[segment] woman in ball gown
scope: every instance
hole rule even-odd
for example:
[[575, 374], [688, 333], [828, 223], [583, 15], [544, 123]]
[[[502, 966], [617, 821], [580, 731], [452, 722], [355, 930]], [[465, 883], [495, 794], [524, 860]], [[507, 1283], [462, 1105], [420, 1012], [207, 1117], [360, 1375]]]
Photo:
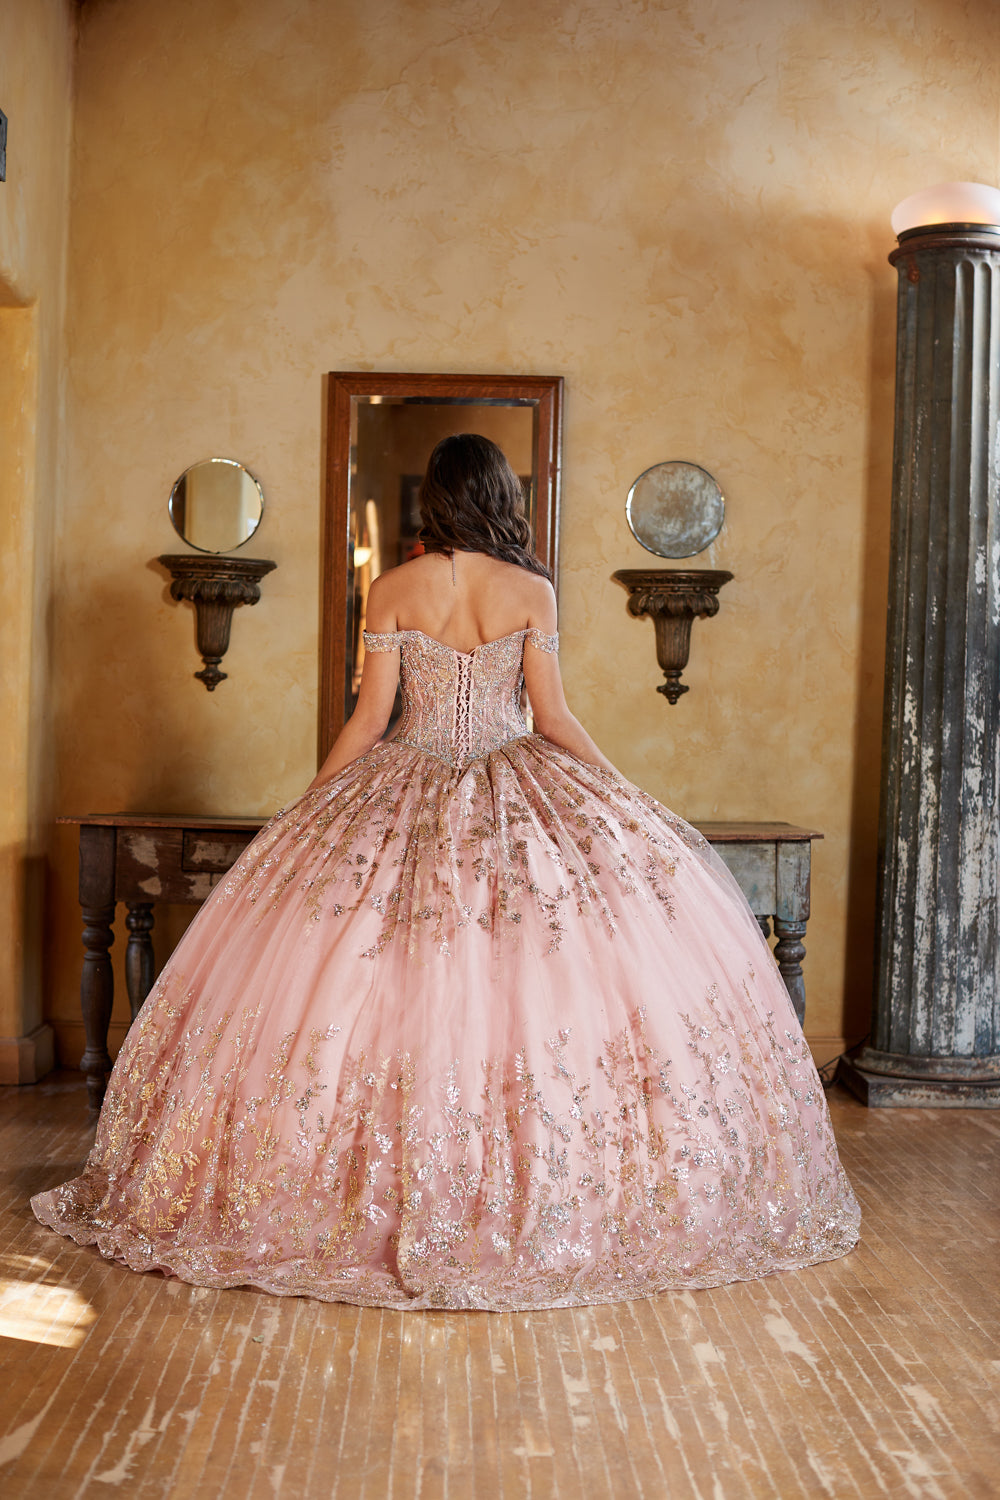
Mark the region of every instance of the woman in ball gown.
[[[156, 1269], [194, 1283], [397, 1308], [529, 1309], [606, 1302], [761, 1277], [842, 1256], [857, 1242], [859, 1209], [840, 1164], [821, 1085], [775, 963], [741, 891], [703, 837], [616, 772], [566, 707], [558, 668], [555, 595], [532, 551], [519, 482], [496, 445], [472, 434], [447, 438], [433, 451], [420, 495], [425, 553], [378, 578], [368, 598], [365, 663], [357, 707], [308, 791], [268, 822], [197, 916], [146, 1001], [115, 1063], [92, 1151], [81, 1176], [31, 1200], [43, 1223], [139, 1271]], [[404, 709], [396, 737], [383, 741], [400, 679]], [[524, 679], [536, 730], [528, 734], [519, 702]]]

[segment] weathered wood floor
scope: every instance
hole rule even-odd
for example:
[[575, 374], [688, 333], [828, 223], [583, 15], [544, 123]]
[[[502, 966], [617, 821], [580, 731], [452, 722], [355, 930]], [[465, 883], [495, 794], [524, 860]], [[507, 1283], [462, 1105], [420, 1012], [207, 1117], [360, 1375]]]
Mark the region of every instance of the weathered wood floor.
[[831, 1099], [843, 1155], [866, 1212], [861, 1249], [841, 1262], [755, 1284], [600, 1308], [521, 1315], [394, 1313], [272, 1298], [249, 1291], [211, 1292], [116, 1267], [37, 1226], [27, 1207], [27, 1195], [75, 1173], [88, 1146], [85, 1097], [78, 1075], [67, 1073], [32, 1089], [0, 1090], [0, 1493], [8, 1500], [123, 1494], [131, 1497], [324, 1497], [450, 1497], [455, 1500], [558, 1496], [789, 1500], [793, 1497], [998, 1497], [1000, 1482], [1000, 1116], [971, 1111], [868, 1111], [837, 1091]]

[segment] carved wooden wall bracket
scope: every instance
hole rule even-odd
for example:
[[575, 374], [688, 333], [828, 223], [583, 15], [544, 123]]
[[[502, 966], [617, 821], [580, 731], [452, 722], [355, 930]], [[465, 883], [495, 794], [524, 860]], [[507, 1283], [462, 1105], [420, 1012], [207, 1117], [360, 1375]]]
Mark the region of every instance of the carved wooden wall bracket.
[[719, 610], [718, 590], [734, 577], [729, 571], [666, 569], [627, 569], [616, 571], [611, 578], [629, 592], [628, 612], [638, 619], [646, 615], [653, 619], [658, 663], [666, 679], [657, 689], [673, 705], [690, 688], [679, 680], [689, 658], [691, 627], [694, 619], [713, 617]]
[[219, 665], [229, 646], [233, 610], [241, 605], [254, 605], [260, 600], [260, 579], [278, 566], [274, 561], [256, 559], [185, 555], [161, 555], [157, 561], [169, 571], [173, 579], [170, 594], [176, 601], [187, 600], [195, 605], [197, 620], [197, 647], [205, 663], [204, 670], [194, 674], [211, 691], [229, 675], [219, 670]]

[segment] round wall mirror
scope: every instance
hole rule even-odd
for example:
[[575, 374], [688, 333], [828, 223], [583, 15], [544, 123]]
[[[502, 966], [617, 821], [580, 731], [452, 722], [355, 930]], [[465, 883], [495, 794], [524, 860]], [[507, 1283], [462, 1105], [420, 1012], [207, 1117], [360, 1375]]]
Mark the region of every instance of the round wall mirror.
[[661, 557], [682, 558], [696, 555], [709, 545], [721, 530], [725, 512], [725, 502], [718, 484], [710, 474], [698, 465], [682, 461], [670, 461], [657, 464], [643, 472], [630, 488], [626, 504], [626, 515], [630, 529], [638, 542], [649, 551]]
[[174, 528], [189, 545], [200, 551], [216, 554], [228, 552], [243, 546], [256, 531], [263, 513], [264, 499], [260, 483], [245, 466], [232, 459], [211, 458], [192, 465], [177, 479], [170, 493], [168, 510]]

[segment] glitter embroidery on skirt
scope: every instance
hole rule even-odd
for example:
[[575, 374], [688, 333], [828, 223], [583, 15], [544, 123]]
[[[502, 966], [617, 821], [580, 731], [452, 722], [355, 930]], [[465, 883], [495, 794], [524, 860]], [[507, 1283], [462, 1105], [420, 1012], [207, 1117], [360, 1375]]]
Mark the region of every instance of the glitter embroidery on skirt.
[[514, 1309], [590, 1304], [759, 1277], [844, 1255], [857, 1242], [859, 1209], [839, 1162], [822, 1088], [770, 952], [735, 882], [701, 836], [623, 778], [579, 761], [526, 729], [518, 705], [523, 651], [556, 649], [556, 638], [523, 631], [462, 655], [415, 631], [366, 638], [367, 649], [401, 650], [404, 712], [400, 733], [273, 817], [203, 907], [152, 990], [115, 1063], [94, 1147], [81, 1176], [31, 1200], [43, 1223], [137, 1270], [159, 1269], [205, 1287], [252, 1285], [270, 1292], [379, 1306]]

